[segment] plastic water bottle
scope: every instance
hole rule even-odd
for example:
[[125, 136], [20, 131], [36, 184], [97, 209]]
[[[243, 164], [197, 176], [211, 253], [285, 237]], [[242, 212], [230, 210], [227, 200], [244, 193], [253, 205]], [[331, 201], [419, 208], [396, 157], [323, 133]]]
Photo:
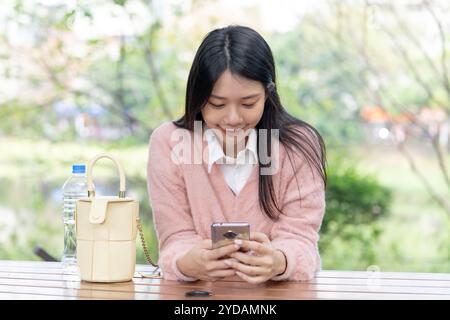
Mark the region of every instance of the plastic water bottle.
[[75, 208], [77, 200], [88, 196], [88, 188], [87, 183], [86, 166], [83, 164], [74, 164], [72, 167], [72, 175], [64, 184], [62, 188], [64, 208], [63, 211], [64, 235], [64, 250], [62, 260], [62, 265], [65, 272], [77, 272], [76, 247], [75, 220]]

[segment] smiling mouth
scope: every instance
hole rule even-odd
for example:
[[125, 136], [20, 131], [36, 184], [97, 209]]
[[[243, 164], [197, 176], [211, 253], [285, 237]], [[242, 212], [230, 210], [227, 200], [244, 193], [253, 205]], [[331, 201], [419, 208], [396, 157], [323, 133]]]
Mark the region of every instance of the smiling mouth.
[[229, 128], [224, 128], [220, 127], [220, 129], [225, 135], [234, 136], [240, 135], [244, 133], [246, 131], [242, 128], [233, 129]]

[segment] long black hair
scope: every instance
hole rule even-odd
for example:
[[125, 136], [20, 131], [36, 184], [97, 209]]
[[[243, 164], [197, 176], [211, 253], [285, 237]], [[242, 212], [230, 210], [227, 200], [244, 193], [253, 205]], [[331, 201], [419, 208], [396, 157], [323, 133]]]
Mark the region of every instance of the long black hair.
[[[325, 145], [321, 136], [316, 129], [307, 123], [292, 116], [282, 107], [277, 91], [275, 65], [270, 47], [259, 33], [250, 28], [242, 26], [229, 26], [224, 28], [216, 29], [207, 34], [197, 51], [189, 74], [186, 93], [185, 114], [179, 119], [173, 122], [176, 126], [193, 131], [195, 120], [204, 122], [201, 112], [207, 101], [217, 80], [225, 70], [249, 79], [261, 82], [266, 90], [266, 99], [263, 114], [255, 129], [267, 129], [267, 154], [271, 155], [271, 129], [278, 129], [279, 141], [286, 149], [291, 164], [294, 168], [291, 152], [297, 151], [305, 158], [311, 169], [315, 169], [319, 174], [325, 186], [327, 178], [326, 169]], [[275, 195], [272, 176], [259, 174], [259, 205], [270, 219], [275, 220], [283, 213]], [[263, 164], [258, 156], [260, 168], [271, 167], [271, 162]]]

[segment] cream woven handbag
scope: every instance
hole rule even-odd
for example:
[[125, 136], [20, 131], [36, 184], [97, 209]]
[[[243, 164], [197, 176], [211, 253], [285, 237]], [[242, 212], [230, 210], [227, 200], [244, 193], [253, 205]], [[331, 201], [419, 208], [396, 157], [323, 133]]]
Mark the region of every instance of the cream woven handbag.
[[[122, 166], [113, 155], [105, 154], [99, 154], [89, 162], [87, 171], [88, 185], [88, 198], [84, 198], [77, 201], [75, 214], [77, 246], [77, 259], [81, 280], [95, 282], [117, 282], [130, 281], [134, 276], [136, 261], [136, 235], [139, 230], [143, 248], [148, 262], [153, 266], [158, 267], [152, 262], [145, 243], [139, 218], [139, 201], [126, 196], [125, 174]], [[95, 191], [93, 186], [92, 171], [95, 164], [100, 158], [108, 158], [114, 162], [119, 172], [120, 178], [119, 196], [95, 196]]]

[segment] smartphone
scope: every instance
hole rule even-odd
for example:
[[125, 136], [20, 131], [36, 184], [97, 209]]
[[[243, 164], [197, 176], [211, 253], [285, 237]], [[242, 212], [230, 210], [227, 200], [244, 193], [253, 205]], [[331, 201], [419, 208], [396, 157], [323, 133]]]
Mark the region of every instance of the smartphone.
[[250, 227], [249, 223], [243, 222], [219, 222], [211, 224], [211, 233], [212, 245], [213, 249], [217, 248], [233, 243], [233, 239], [241, 239], [250, 240]]

